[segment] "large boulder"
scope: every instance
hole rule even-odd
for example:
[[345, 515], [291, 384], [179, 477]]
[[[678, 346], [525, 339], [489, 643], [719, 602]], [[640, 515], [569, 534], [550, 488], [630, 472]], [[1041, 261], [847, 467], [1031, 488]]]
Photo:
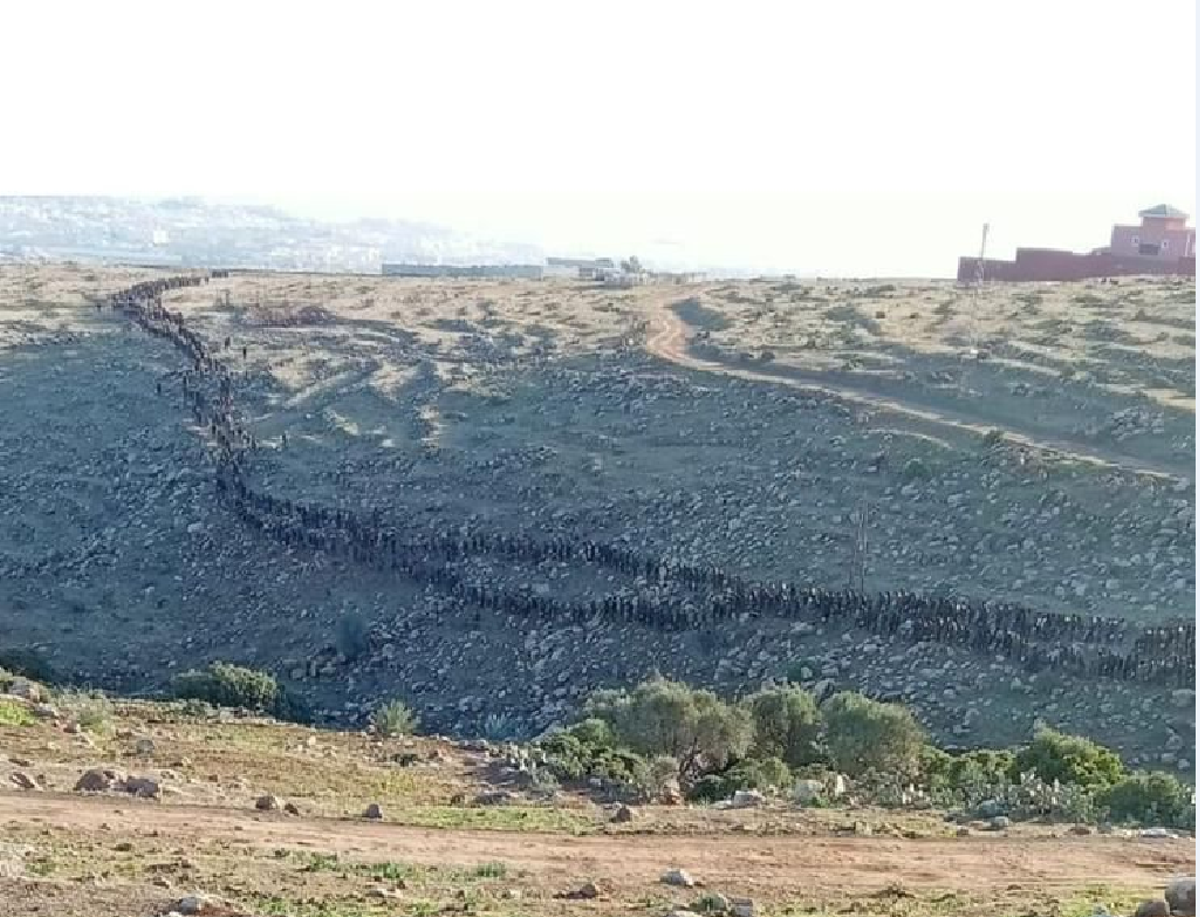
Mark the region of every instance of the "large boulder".
[[255, 808], [260, 811], [276, 811], [282, 808], [282, 802], [278, 797], [271, 794], [267, 794], [257, 798], [255, 802]]
[[131, 776], [122, 782], [121, 789], [139, 798], [151, 798], [156, 799], [161, 798], [162, 792], [161, 784], [154, 778]]
[[1132, 917], [1170, 917], [1170, 910], [1166, 901], [1159, 899], [1153, 899], [1140, 902]]
[[746, 808], [762, 806], [766, 801], [765, 797], [759, 790], [736, 790], [731, 800], [731, 807], [736, 808]]
[[363, 812], [363, 817], [367, 819], [378, 820], [382, 819], [384, 817], [382, 807], [377, 803], [370, 803]]
[[797, 782], [794, 789], [794, 801], [801, 805], [809, 805], [821, 798], [825, 791], [825, 787], [822, 781], [813, 779], [804, 779]]
[[1181, 917], [1195, 917], [1196, 911], [1196, 877], [1182, 877], [1172, 880], [1166, 887], [1164, 897], [1170, 908], [1172, 914]]
[[667, 871], [661, 876], [660, 881], [665, 884], [676, 886], [691, 888], [697, 884], [695, 880], [686, 870], [676, 868]]
[[123, 782], [123, 775], [113, 769], [94, 768], [87, 771], [82, 775], [74, 786], [74, 790], [80, 792], [105, 792], [113, 789], [118, 783]]

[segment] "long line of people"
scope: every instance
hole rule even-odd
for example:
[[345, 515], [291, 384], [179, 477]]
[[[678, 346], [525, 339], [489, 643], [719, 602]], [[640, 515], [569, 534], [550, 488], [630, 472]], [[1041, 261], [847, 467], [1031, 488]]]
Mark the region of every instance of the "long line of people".
[[[963, 646], [982, 653], [1006, 655], [1035, 671], [1049, 670], [1181, 686], [1194, 683], [1194, 623], [1136, 629], [1113, 617], [1040, 613], [1015, 604], [926, 595], [903, 590], [874, 593], [773, 582], [753, 582], [715, 566], [670, 562], [618, 546], [560, 536], [541, 539], [528, 535], [459, 528], [442, 531], [419, 531], [400, 527], [379, 512], [366, 514], [285, 499], [254, 488], [247, 477], [246, 456], [258, 448], [257, 438], [242, 424], [233, 399], [233, 374], [230, 365], [187, 325], [181, 313], [164, 308], [164, 292], [208, 282], [204, 274], [145, 281], [96, 303], [118, 309], [150, 334], [170, 340], [190, 362], [181, 377], [184, 400], [200, 428], [207, 429], [215, 454], [217, 491], [248, 525], [290, 545], [320, 551], [436, 585], [474, 605], [513, 613], [579, 621], [598, 616], [680, 630], [711, 628], [745, 615], [846, 622], [882, 635]], [[455, 563], [482, 554], [537, 564], [548, 559], [604, 566], [661, 586], [684, 586], [684, 597], [661, 590], [608, 596], [574, 604], [520, 590], [473, 582], [455, 569]], [[230, 351], [232, 342], [225, 337], [222, 350]]]

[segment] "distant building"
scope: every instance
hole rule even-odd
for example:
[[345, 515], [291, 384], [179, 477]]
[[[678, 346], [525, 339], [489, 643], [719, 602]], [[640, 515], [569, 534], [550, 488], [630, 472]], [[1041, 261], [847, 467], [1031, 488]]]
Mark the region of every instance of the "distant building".
[[545, 270], [539, 265], [482, 265], [464, 266], [396, 263], [382, 263], [382, 274], [386, 276], [433, 278], [518, 279], [542, 279]]
[[1141, 226], [1116, 225], [1112, 229], [1109, 246], [1084, 254], [1052, 249], [1017, 248], [1015, 260], [1009, 261], [968, 257], [959, 258], [958, 281], [970, 281], [980, 276], [987, 280], [1018, 282], [1025, 281], [1061, 281], [1141, 274], [1195, 276], [1195, 230], [1187, 227], [1187, 214], [1165, 203], [1140, 211]]
[[606, 272], [616, 271], [617, 267], [612, 258], [572, 258], [548, 257], [546, 267], [546, 275], [553, 277], [577, 277], [581, 279], [597, 279], [604, 276]]
[[1121, 255], [1131, 255], [1173, 262], [1182, 257], [1195, 256], [1195, 229], [1186, 228], [1188, 214], [1165, 204], [1161, 204], [1138, 213], [1142, 221], [1140, 226], [1114, 225], [1109, 248], [1110, 253]]

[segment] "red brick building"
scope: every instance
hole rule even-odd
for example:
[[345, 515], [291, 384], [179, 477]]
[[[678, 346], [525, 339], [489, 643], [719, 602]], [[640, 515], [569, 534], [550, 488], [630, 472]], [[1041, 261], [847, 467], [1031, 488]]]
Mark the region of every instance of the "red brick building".
[[959, 258], [958, 281], [970, 281], [980, 276], [981, 266], [983, 279], [1015, 282], [1024, 281], [1057, 281], [1144, 274], [1195, 276], [1195, 230], [1186, 226], [1188, 215], [1168, 205], [1161, 204], [1138, 213], [1142, 221], [1139, 226], [1117, 225], [1113, 227], [1109, 246], [1085, 254], [1049, 249], [1018, 248], [1014, 260], [978, 259], [973, 257]]

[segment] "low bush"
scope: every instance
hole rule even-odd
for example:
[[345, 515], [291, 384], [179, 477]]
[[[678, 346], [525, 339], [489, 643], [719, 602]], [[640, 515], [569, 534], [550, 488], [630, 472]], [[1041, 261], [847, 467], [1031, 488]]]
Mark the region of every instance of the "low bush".
[[1016, 754], [1010, 774], [1014, 779], [1025, 773], [1033, 773], [1045, 782], [1077, 785], [1093, 792], [1099, 792], [1118, 782], [1125, 774], [1124, 766], [1116, 753], [1086, 738], [1067, 734], [1043, 726], [1035, 734], [1033, 741]]
[[403, 701], [398, 699], [393, 699], [379, 707], [372, 715], [371, 722], [377, 734], [383, 737], [392, 737], [412, 734], [419, 724], [419, 719]]
[[172, 684], [173, 693], [177, 698], [199, 700], [218, 706], [240, 708], [261, 713], [278, 714], [287, 705], [283, 692], [275, 678], [267, 672], [217, 661], [204, 670], [193, 670], [177, 675]]
[[732, 797], [738, 790], [757, 790], [767, 793], [787, 792], [794, 782], [793, 774], [784, 761], [775, 756], [762, 759], [748, 759], [738, 762], [719, 774], [704, 775], [690, 787], [689, 798], [698, 801], [714, 802]]
[[1098, 794], [1097, 803], [1113, 821], [1187, 828], [1193, 828], [1195, 821], [1195, 810], [1191, 789], [1172, 774], [1161, 772], [1131, 774], [1121, 779]]

